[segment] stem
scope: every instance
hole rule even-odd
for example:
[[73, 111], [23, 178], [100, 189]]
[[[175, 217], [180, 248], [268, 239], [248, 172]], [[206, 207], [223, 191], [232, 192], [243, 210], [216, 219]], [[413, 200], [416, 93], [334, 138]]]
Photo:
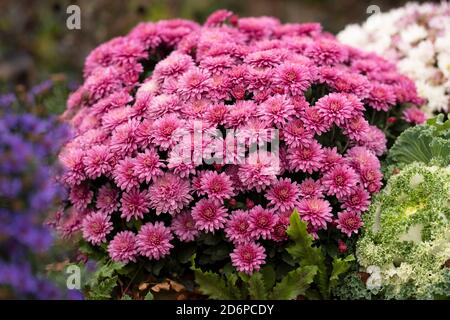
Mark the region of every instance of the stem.
[[121, 299], [124, 295], [128, 290], [134, 280], [144, 265], [144, 262], [142, 262], [136, 272], [133, 276], [125, 289], [122, 293], [122, 296]]
[[374, 109], [372, 109], [372, 114], [370, 122], [371, 125], [373, 125], [375, 120], [376, 110]]

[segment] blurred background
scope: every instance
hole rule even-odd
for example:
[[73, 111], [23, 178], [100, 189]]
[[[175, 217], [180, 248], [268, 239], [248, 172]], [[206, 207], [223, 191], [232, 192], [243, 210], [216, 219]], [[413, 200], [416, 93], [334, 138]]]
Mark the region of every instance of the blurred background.
[[[408, 2], [404, 0], [262, 0], [253, 1], [233, 0], [186, 0], [134, 0], [122, 1], [100, 0], [44, 0], [40, 1], [20, 0], [0, 0], [0, 92], [11, 91], [18, 83], [29, 87], [46, 79], [52, 74], [61, 73], [70, 80], [80, 82], [83, 62], [88, 52], [101, 43], [115, 36], [124, 34], [140, 21], [167, 19], [177, 17], [192, 19], [202, 23], [212, 11], [225, 7], [241, 16], [273, 15], [285, 22], [304, 22], [313, 21], [322, 23], [326, 30], [336, 33], [349, 23], [363, 22], [370, 14], [366, 12], [370, 5], [377, 5], [383, 12]], [[66, 26], [67, 6], [75, 4], [81, 8], [81, 30], [68, 30]]]

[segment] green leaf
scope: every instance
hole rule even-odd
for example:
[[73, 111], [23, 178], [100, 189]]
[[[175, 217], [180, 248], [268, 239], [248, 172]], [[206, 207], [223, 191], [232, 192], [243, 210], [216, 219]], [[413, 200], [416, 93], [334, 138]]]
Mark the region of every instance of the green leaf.
[[443, 166], [450, 164], [450, 141], [449, 137], [450, 131], [450, 120], [448, 120], [444, 123], [441, 116], [430, 120], [426, 124], [409, 128], [400, 135], [390, 150], [387, 158], [388, 162], [397, 164], [401, 163], [408, 164], [416, 161], [428, 164], [433, 159], [438, 160]]
[[105, 300], [110, 299], [112, 298], [112, 294], [111, 294], [115, 287], [116, 287], [118, 278], [116, 274], [116, 276], [108, 278], [103, 279], [103, 280], [98, 282], [94, 287], [93, 285], [88, 293], [88, 298], [94, 300]]
[[154, 298], [153, 293], [152, 295], [151, 291], [150, 291], [145, 295], [144, 300], [153, 300]]
[[239, 299], [240, 295], [239, 289], [233, 285], [228, 287], [226, 280], [218, 274], [210, 271], [204, 272], [200, 269], [195, 266], [195, 255], [193, 255], [191, 259], [191, 268], [194, 272], [195, 278], [195, 282], [197, 283], [202, 294], [209, 296], [209, 298], [213, 299], [224, 300], [232, 300]]
[[268, 298], [268, 293], [264, 283], [263, 276], [260, 272], [257, 272], [252, 274], [247, 283], [248, 285], [248, 289], [250, 297], [250, 299], [257, 300], [267, 300]]
[[87, 285], [89, 289], [88, 290], [88, 298], [97, 300], [98, 299], [108, 299], [112, 298], [111, 294], [113, 290], [117, 285], [118, 277], [117, 273], [125, 266], [122, 263], [114, 262], [110, 260], [107, 261], [103, 260], [103, 264], [99, 263], [100, 266], [89, 281]]
[[130, 295], [124, 294], [126, 295], [122, 296], [121, 300], [133, 300], [132, 297], [128, 296]]
[[317, 266], [317, 285], [321, 293], [326, 300], [329, 296], [328, 283], [329, 282], [327, 269], [325, 260], [325, 256], [321, 249], [317, 247], [313, 247], [313, 238], [307, 231], [307, 224], [301, 220], [298, 211], [295, 209], [290, 219], [290, 224], [287, 230], [287, 233], [290, 239], [293, 243], [286, 248], [289, 254], [302, 266]]
[[275, 285], [276, 279], [276, 274], [275, 270], [272, 265], [268, 264], [261, 269], [260, 272], [262, 274], [264, 283], [265, 284], [267, 288], [271, 288]]
[[275, 286], [271, 295], [271, 299], [280, 300], [289, 300], [297, 298], [300, 295], [305, 295], [307, 290], [312, 282], [314, 281], [314, 278], [318, 270], [316, 266], [304, 266], [296, 269], [290, 272]]
[[338, 258], [334, 258], [332, 264], [332, 270], [330, 278], [329, 288], [330, 292], [337, 284], [340, 276], [347, 272], [350, 268], [351, 266], [351, 262], [355, 261], [355, 257], [353, 255], [349, 255], [344, 258], [345, 259]]
[[180, 250], [177, 255], [178, 259], [181, 263], [187, 263], [189, 262], [191, 257], [195, 252], [196, 248], [195, 245], [184, 245]]

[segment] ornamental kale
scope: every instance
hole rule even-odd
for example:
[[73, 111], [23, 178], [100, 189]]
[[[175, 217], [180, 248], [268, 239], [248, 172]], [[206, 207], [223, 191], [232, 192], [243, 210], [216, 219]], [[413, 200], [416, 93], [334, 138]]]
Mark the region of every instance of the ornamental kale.
[[368, 213], [363, 216], [364, 225], [364, 231], [357, 244], [357, 259], [363, 270], [370, 275], [366, 282], [367, 289], [375, 294], [390, 299], [423, 299], [450, 298], [450, 269], [448, 265], [450, 257], [450, 172], [449, 167], [428, 166], [420, 163], [407, 164], [399, 174], [392, 175], [383, 191], [375, 196]]
[[414, 162], [419, 162], [427, 164], [432, 163], [438, 165], [445, 166], [450, 164], [450, 120], [444, 121], [444, 115], [442, 114], [435, 118], [429, 119], [425, 124], [410, 128], [403, 132], [398, 138], [390, 150], [387, 158], [387, 162], [391, 170], [400, 168], [404, 165]]

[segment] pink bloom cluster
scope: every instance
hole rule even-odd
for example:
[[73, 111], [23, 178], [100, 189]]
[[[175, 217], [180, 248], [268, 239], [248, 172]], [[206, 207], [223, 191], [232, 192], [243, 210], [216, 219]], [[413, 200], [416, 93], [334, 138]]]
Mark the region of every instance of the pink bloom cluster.
[[[340, 44], [332, 35], [322, 32], [319, 24], [281, 24], [276, 18], [238, 18], [223, 10], [213, 14], [202, 27], [185, 19], [140, 24], [126, 36], [113, 39], [94, 50], [85, 61], [85, 83], [69, 97], [66, 115], [77, 134], [59, 156], [66, 169], [61, 179], [70, 189], [70, 212], [74, 215], [67, 230], [82, 230], [83, 237], [95, 246], [106, 242], [111, 259], [127, 263], [139, 259], [159, 259], [169, 254], [176, 243], [195, 240], [202, 233], [223, 232], [235, 248], [231, 255], [232, 263], [239, 271], [250, 273], [259, 269], [266, 257], [263, 243], [285, 241], [290, 214], [296, 207], [314, 237], [322, 230], [335, 225], [349, 237], [361, 227], [360, 215], [368, 208], [371, 194], [380, 190], [382, 177], [378, 158], [386, 149], [386, 139], [382, 131], [369, 123], [363, 114], [367, 110], [388, 111], [398, 104], [411, 103], [418, 100], [412, 81], [396, 72], [394, 66], [377, 56]], [[191, 162], [177, 161], [176, 145], [187, 135], [195, 133], [194, 121], [202, 121], [202, 131], [213, 129], [252, 129], [254, 133], [273, 128], [280, 131], [279, 166], [273, 166], [274, 154], [259, 155], [254, 162], [223, 164], [196, 163], [196, 153]], [[211, 151], [210, 140], [202, 141], [202, 148]], [[249, 152], [254, 141], [250, 139], [245, 152]], [[328, 138], [329, 145], [321, 143], [321, 138]], [[339, 131], [341, 140], [338, 148], [336, 142]], [[130, 227], [135, 219], [140, 223]], [[273, 141], [266, 137], [263, 142]]]

